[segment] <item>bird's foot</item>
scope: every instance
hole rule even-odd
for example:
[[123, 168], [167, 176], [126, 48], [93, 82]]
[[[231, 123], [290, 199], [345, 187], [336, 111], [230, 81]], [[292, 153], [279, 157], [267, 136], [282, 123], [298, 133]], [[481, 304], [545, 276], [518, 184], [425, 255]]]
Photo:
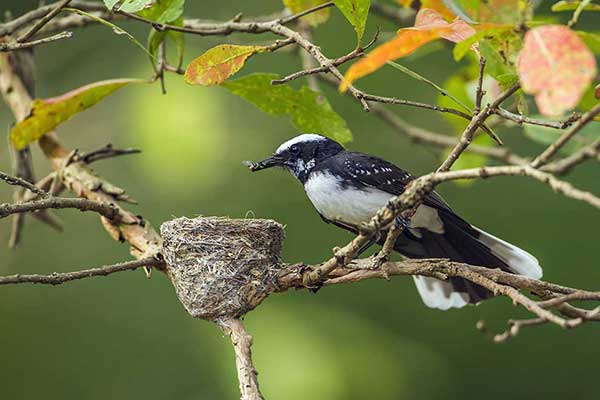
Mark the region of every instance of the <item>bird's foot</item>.
[[382, 250], [375, 254], [369, 259], [371, 259], [371, 263], [367, 264], [369, 265], [369, 269], [380, 269], [383, 265], [384, 264], [389, 261], [390, 257], [390, 253], [386, 251]]
[[323, 281], [321, 280], [314, 281], [311, 277], [320, 267], [315, 267], [304, 265], [299, 271], [303, 278], [303, 284], [307, 289], [313, 293], [317, 293], [323, 285]]

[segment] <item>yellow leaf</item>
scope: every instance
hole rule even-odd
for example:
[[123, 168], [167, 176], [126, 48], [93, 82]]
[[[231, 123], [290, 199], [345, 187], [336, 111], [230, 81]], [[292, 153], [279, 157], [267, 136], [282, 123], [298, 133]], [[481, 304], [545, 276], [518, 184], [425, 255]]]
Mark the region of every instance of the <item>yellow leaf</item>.
[[[294, 14], [301, 12], [327, 2], [327, 0], [283, 0], [284, 5]], [[329, 7], [315, 12], [313, 12], [303, 17], [300, 19], [306, 22], [312, 26], [316, 26], [328, 20], [330, 13]]]
[[21, 149], [31, 142], [39, 139], [45, 134], [74, 115], [92, 106], [105, 97], [122, 87], [131, 83], [144, 83], [145, 81], [133, 79], [116, 79], [92, 83], [68, 92], [60, 96], [46, 99], [35, 99], [33, 103], [30, 115], [25, 119], [14, 126], [10, 133], [11, 140], [16, 149]]
[[260, 46], [244, 46], [224, 44], [213, 47], [192, 61], [188, 66], [184, 75], [185, 81], [188, 84], [208, 86], [219, 84], [240, 70], [243, 66], [245, 62], [251, 55], [264, 51], [264, 47]]

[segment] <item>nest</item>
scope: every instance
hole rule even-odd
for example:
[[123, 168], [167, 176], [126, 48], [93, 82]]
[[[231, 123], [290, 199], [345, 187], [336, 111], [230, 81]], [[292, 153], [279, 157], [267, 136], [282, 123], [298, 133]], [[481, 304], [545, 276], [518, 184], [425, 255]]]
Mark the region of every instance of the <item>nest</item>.
[[283, 226], [275, 221], [258, 219], [231, 219], [216, 217], [199, 217], [192, 219], [182, 217], [162, 224], [160, 231], [164, 240], [163, 251], [167, 267], [167, 272], [176, 290], [177, 296], [188, 312], [194, 317], [212, 320], [224, 317], [239, 317], [256, 307], [270, 293], [276, 289], [276, 282], [281, 262], [280, 255], [284, 234]]

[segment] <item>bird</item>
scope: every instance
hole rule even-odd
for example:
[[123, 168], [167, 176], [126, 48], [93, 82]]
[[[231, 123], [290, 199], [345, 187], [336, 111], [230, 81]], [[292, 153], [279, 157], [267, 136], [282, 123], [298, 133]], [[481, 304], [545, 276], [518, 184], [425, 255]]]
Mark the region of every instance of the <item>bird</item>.
[[[303, 186], [306, 194], [321, 218], [326, 222], [356, 234], [362, 225], [369, 222], [374, 215], [394, 197], [403, 193], [409, 183], [415, 179], [413, 175], [390, 162], [364, 153], [348, 151], [338, 142], [319, 134], [305, 133], [290, 139], [280, 145], [272, 155], [259, 162], [246, 162], [252, 172], [274, 167], [281, 167], [288, 170]], [[529, 253], [472, 225], [456, 213], [437, 192], [433, 191], [426, 196], [408, 221], [398, 216], [394, 223], [403, 225], [403, 230], [394, 245], [394, 250], [409, 259], [442, 258], [471, 265], [492, 268], [499, 268], [504, 271], [537, 279], [542, 278], [542, 269], [537, 259]], [[443, 310], [462, 307], [468, 304], [477, 304], [494, 296], [485, 288], [460, 277], [452, 277], [445, 281], [434, 278], [414, 275], [417, 290], [426, 306]], [[383, 244], [389, 228], [385, 227], [377, 239], [377, 244]]]

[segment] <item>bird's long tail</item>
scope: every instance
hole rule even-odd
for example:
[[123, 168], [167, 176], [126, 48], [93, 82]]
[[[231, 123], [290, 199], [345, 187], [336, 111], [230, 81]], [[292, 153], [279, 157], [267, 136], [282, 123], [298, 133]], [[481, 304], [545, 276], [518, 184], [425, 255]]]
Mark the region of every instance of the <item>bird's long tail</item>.
[[[443, 224], [443, 230], [435, 232], [422, 228], [406, 230], [396, 243], [395, 249], [410, 258], [444, 258], [473, 265], [495, 268], [500, 268], [505, 271], [538, 279], [542, 277], [542, 270], [537, 259], [529, 253], [505, 241], [487, 233], [471, 225], [449, 210], [438, 210], [438, 214]], [[470, 303], [474, 304], [493, 296], [491, 292], [484, 288], [462, 278], [454, 277], [445, 282], [434, 278], [414, 276], [416, 287], [424, 302], [429, 307], [441, 309], [458, 308]]]

